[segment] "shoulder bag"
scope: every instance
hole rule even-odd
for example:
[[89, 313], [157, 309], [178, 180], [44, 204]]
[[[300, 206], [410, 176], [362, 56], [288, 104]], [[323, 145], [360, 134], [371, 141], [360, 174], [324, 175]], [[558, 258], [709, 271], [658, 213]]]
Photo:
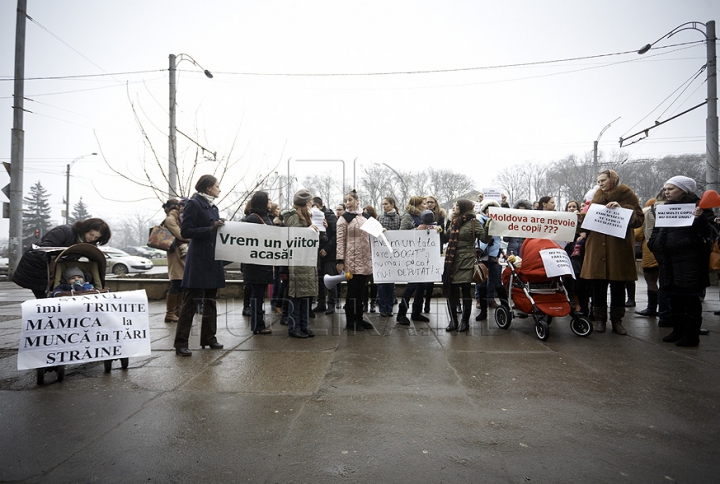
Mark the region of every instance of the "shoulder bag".
[[149, 231], [149, 235], [147, 245], [149, 247], [167, 251], [172, 248], [176, 240], [172, 233], [163, 224], [152, 227]]
[[[473, 282], [479, 284], [483, 284], [487, 281], [488, 277], [488, 268], [482, 263], [478, 257], [475, 243], [473, 243], [474, 255]], [[475, 236], [475, 218], [471, 221], [472, 227], [471, 226], [473, 238], [474, 240]]]

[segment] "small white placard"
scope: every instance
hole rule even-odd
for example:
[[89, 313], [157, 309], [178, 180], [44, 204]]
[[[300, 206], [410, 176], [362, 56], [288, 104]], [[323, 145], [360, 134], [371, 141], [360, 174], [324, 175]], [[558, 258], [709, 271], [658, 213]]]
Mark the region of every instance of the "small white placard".
[[574, 270], [573, 270], [570, 258], [565, 250], [561, 249], [544, 249], [539, 251], [542, 259], [546, 274], [548, 278], [556, 277], [566, 275], [570, 275], [575, 278]]
[[696, 207], [695, 204], [661, 204], [656, 207], [656, 221], [655, 226], [660, 227], [680, 227], [691, 226], [693, 223], [695, 218], [693, 213]]
[[620, 238], [626, 238], [628, 225], [633, 213], [632, 210], [620, 207], [610, 209], [601, 204], [591, 204], [581, 227], [589, 230]]

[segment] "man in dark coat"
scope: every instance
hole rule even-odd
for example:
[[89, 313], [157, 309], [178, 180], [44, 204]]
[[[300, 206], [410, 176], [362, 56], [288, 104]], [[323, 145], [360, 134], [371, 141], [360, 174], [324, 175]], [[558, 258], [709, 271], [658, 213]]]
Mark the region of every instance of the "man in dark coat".
[[325, 312], [325, 314], [331, 314], [335, 312], [336, 292], [336, 288], [328, 291], [324, 284], [324, 276], [327, 274], [332, 276], [337, 274], [336, 265], [336, 234], [337, 218], [333, 211], [323, 205], [323, 200], [319, 197], [313, 197], [313, 207], [321, 210], [324, 214], [327, 225], [325, 233], [320, 231], [318, 255], [318, 303], [312, 312]]

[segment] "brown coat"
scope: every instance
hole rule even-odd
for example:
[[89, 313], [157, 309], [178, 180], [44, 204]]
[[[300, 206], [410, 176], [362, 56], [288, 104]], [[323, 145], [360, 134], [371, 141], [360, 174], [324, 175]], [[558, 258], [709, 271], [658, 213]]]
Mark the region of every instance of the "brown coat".
[[[642, 242], [642, 268], [645, 269], [658, 268], [658, 263], [652, 251], [648, 248], [647, 241], [645, 237], [645, 229], [648, 223], [649, 218], [647, 214], [649, 210], [649, 206], [642, 210], [645, 215], [645, 219], [642, 226], [634, 229], [636, 242]], [[654, 225], [654, 218], [652, 224]]]
[[182, 238], [180, 232], [179, 213], [177, 209], [173, 209], [169, 213], [163, 223], [166, 228], [175, 236], [176, 240], [173, 252], [167, 251], [168, 275], [170, 280], [182, 280], [185, 263], [185, 259], [180, 257], [180, 254], [176, 247], [180, 244], [190, 242], [187, 240]]
[[635, 240], [634, 229], [642, 226], [644, 216], [637, 197], [631, 189], [625, 185], [619, 185], [606, 193], [598, 189], [591, 203], [606, 205], [611, 202], [616, 202], [623, 208], [634, 210], [624, 239], [603, 234], [598, 232], [588, 231], [585, 247], [585, 255], [581, 275], [582, 279], [594, 279], [616, 281], [632, 281], [637, 280], [637, 275], [634, 250]]

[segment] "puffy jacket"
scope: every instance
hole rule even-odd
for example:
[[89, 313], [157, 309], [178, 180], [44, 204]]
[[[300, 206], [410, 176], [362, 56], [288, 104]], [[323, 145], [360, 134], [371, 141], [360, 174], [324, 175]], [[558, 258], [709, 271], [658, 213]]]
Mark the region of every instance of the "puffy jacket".
[[359, 212], [346, 212], [338, 219], [337, 230], [337, 261], [344, 264], [344, 270], [353, 274], [372, 275], [372, 261], [370, 241], [370, 235], [359, 228], [367, 221]]
[[[705, 239], [711, 235], [710, 225], [713, 215], [712, 210], [705, 210], [701, 216], [696, 218], [691, 226], [683, 227], [654, 227], [648, 246], [652, 251], [660, 266], [659, 278], [661, 287], [671, 290], [680, 288], [698, 290], [709, 285], [708, 264], [710, 248]], [[699, 198], [693, 192], [684, 196], [679, 202], [666, 202], [667, 204], [676, 203], [699, 203]]]

